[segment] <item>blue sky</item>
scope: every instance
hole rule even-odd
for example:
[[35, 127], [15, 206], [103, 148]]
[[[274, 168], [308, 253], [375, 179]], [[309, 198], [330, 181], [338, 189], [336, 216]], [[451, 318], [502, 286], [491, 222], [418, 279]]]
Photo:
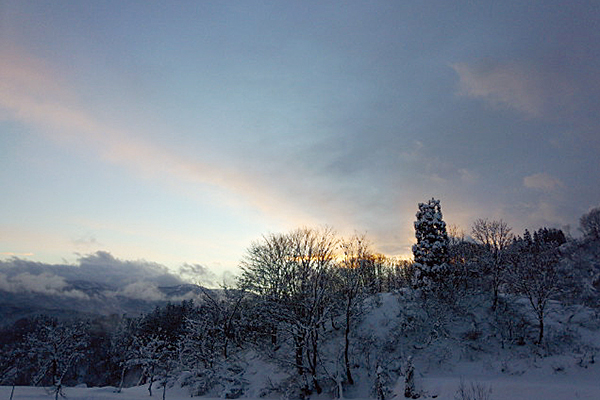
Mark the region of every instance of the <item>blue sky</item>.
[[16, 256], [47, 263], [69, 262], [102, 249], [122, 259], [145, 259], [175, 268], [187, 263], [208, 266], [216, 271], [235, 268], [250, 243], [266, 233], [327, 224], [344, 234], [365, 231], [377, 250], [389, 255], [409, 255], [414, 236], [412, 225], [418, 202], [439, 197], [446, 221], [467, 230], [475, 218], [503, 218], [518, 232], [543, 226], [566, 227], [575, 235], [579, 216], [600, 203], [600, 113], [600, 6], [599, 2], [447, 1], [410, 2], [248, 1], [74, 1], [56, 2], [4, 0], [0, 5], [0, 179], [2, 190], [0, 213], [0, 258]]

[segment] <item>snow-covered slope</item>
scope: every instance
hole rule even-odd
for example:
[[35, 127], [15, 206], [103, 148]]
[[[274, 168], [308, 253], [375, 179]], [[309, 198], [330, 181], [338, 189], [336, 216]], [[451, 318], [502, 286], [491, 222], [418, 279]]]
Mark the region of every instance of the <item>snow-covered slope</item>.
[[[578, 305], [564, 305], [552, 301], [546, 322], [546, 340], [541, 346], [534, 343], [537, 333], [537, 326], [526, 302], [519, 298], [503, 297], [499, 308], [493, 312], [485, 296], [466, 296], [457, 300], [452, 306], [434, 301], [424, 301], [409, 290], [392, 293], [377, 294], [365, 300], [351, 336], [352, 350], [351, 355], [355, 384], [344, 386], [341, 394], [335, 391], [336, 360], [339, 356], [343, 341], [343, 332], [328, 326], [322, 347], [322, 358], [327, 370], [323, 374], [326, 390], [320, 395], [312, 394], [313, 399], [347, 398], [362, 399], [375, 398], [374, 389], [377, 370], [383, 371], [380, 376], [386, 389], [386, 398], [404, 399], [405, 364], [410, 356], [414, 362], [416, 392], [423, 399], [472, 400], [541, 400], [600, 399], [600, 365], [595, 361], [600, 345], [600, 318], [597, 310]], [[295, 373], [295, 369], [281, 362], [282, 356], [275, 353], [267, 355], [248, 348], [236, 354], [238, 381], [243, 383], [242, 397], [251, 399], [293, 397], [293, 392], [283, 390]], [[68, 399], [148, 399], [147, 387], [133, 387], [116, 394], [113, 388], [79, 388], [65, 388]], [[48, 395], [40, 388], [16, 387], [14, 399], [47, 399]], [[189, 399], [188, 389], [176, 383], [166, 391], [166, 399]], [[229, 396], [233, 393], [224, 379], [222, 384], [207, 394], [207, 399]], [[0, 398], [9, 398], [11, 387], [1, 387]], [[156, 386], [153, 397], [162, 397], [161, 389]]]

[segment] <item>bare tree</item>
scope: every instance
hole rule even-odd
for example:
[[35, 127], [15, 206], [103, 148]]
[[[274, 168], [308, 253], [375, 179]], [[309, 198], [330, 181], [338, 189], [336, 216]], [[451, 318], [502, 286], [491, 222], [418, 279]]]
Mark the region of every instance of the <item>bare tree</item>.
[[319, 360], [320, 328], [329, 314], [332, 305], [329, 284], [331, 276], [331, 269], [334, 263], [337, 238], [330, 228], [317, 229], [301, 228], [286, 234], [265, 236], [262, 241], [252, 245], [241, 265], [242, 275], [238, 283], [240, 288], [256, 295], [263, 306], [263, 312], [272, 328], [272, 341], [275, 342], [275, 335], [279, 335], [280, 331], [287, 333], [293, 342], [294, 352], [294, 363], [301, 377], [308, 372], [312, 378], [312, 385], [320, 394], [321, 390], [317, 377], [317, 372]]
[[361, 299], [366, 293], [365, 289], [368, 284], [364, 279], [365, 271], [370, 269], [370, 265], [374, 263], [374, 258], [370, 250], [367, 242], [365, 236], [355, 235], [349, 239], [342, 241], [341, 246], [343, 256], [339, 264], [336, 275], [340, 284], [340, 293], [343, 303], [344, 327], [344, 362], [347, 382], [350, 384], [354, 383], [351, 371], [349, 354], [350, 346], [350, 336], [352, 319], [357, 313], [356, 308]]
[[510, 272], [510, 285], [515, 292], [526, 296], [538, 320], [539, 331], [537, 343], [541, 345], [544, 335], [544, 320], [549, 300], [558, 293], [559, 286], [558, 271], [560, 256], [557, 243], [545, 241], [543, 235], [536, 236], [536, 240], [532, 240], [527, 230], [525, 236], [516, 240], [511, 251], [512, 265]]
[[493, 297], [492, 310], [496, 309], [498, 302], [499, 289], [503, 281], [503, 277], [506, 264], [506, 251], [513, 240], [511, 229], [502, 219], [498, 221], [485, 219], [477, 219], [473, 224], [471, 233], [473, 238], [484, 247], [485, 251], [480, 259], [487, 267], [491, 282]]
[[285, 311], [285, 305], [289, 298], [288, 288], [289, 278], [293, 274], [294, 266], [294, 257], [292, 253], [292, 245], [290, 236], [285, 234], [271, 234], [263, 237], [261, 241], [253, 243], [248, 250], [240, 266], [241, 275], [238, 281], [238, 288], [249, 293], [256, 295], [256, 299], [259, 304], [254, 308], [270, 332], [272, 346], [278, 346], [278, 326]]
[[317, 378], [317, 370], [319, 358], [320, 333], [319, 329], [324, 323], [331, 309], [331, 296], [330, 285], [331, 269], [334, 265], [336, 248], [338, 240], [330, 227], [317, 230], [305, 228], [296, 230], [291, 234], [295, 272], [290, 282], [291, 308], [293, 319], [291, 326], [294, 333], [294, 340], [296, 344], [296, 363], [302, 360], [302, 348], [304, 348], [306, 361], [312, 380], [312, 384], [318, 394], [322, 390]]

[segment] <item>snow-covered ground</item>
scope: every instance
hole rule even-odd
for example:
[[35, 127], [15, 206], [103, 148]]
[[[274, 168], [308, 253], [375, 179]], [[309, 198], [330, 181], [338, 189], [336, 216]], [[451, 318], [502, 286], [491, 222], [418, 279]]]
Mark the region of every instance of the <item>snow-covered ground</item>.
[[[598, 364], [572, 371], [562, 371], [548, 373], [548, 369], [553, 369], [553, 360], [548, 361], [540, 364], [538, 369], [528, 371], [519, 376], [505, 375], [492, 376], [481, 372], [479, 364], [463, 365], [463, 378], [458, 375], [418, 377], [417, 385], [423, 392], [422, 398], [429, 399], [454, 400], [462, 379], [464, 386], [470, 390], [472, 383], [486, 390], [492, 388], [488, 400], [600, 400], [600, 369]], [[123, 400], [146, 400], [150, 398], [146, 386], [125, 389], [120, 393], [116, 393], [113, 387], [97, 388], [78, 387], [65, 389], [65, 395], [68, 400], [102, 400], [106, 399]], [[42, 387], [16, 387], [13, 400], [49, 400], [53, 398]], [[186, 389], [172, 388], [166, 392], [166, 398], [172, 400], [191, 399]], [[402, 381], [394, 388], [393, 399], [404, 399]], [[12, 387], [0, 387], [0, 399], [9, 399]], [[155, 388], [152, 398], [161, 399], [163, 394], [160, 388]], [[329, 394], [312, 397], [316, 399], [331, 398]], [[210, 398], [196, 397], [205, 400]]]
[[[443, 309], [437, 315], [435, 310], [427, 311], [440, 323], [430, 324], [429, 320], [419, 319], [425, 312], [409, 293], [400, 292], [376, 295], [366, 301], [364, 311], [352, 337], [354, 345], [353, 358], [359, 368], [354, 369], [356, 384], [346, 388], [345, 397], [349, 399], [372, 399], [374, 377], [373, 373], [379, 364], [385, 366], [389, 399], [404, 399], [404, 378], [401, 367], [409, 355], [414, 357], [416, 388], [422, 399], [461, 400], [600, 400], [600, 365], [595, 359], [600, 347], [600, 316], [596, 310], [577, 305], [564, 306], [556, 302], [551, 303], [546, 322], [546, 345], [542, 347], [533, 344], [531, 337], [536, 337], [536, 324], [527, 314], [528, 304], [520, 299], [511, 299], [511, 307], [529, 320], [523, 329], [528, 339], [521, 344], [503, 340], [498, 332], [504, 328], [498, 324], [485, 301], [470, 300], [464, 309], [469, 310], [452, 316]], [[281, 398], [277, 391], [266, 389], [284, 382], [288, 375], [277, 363], [251, 350], [239, 356], [245, 360], [243, 379], [247, 382], [242, 398], [251, 399]], [[113, 387], [95, 388], [77, 387], [65, 389], [66, 399], [71, 400], [120, 399], [124, 400], [149, 399], [147, 386], [128, 388], [117, 394]], [[16, 387], [13, 400], [49, 400], [53, 398], [45, 389], [37, 387]], [[332, 331], [323, 347], [324, 355], [330, 358], [340, 349], [341, 336]], [[166, 391], [166, 399], [175, 400], [191, 399], [188, 390], [175, 384]], [[469, 391], [474, 387], [485, 395], [467, 397], [457, 395], [461, 386]], [[310, 397], [315, 400], [331, 399], [335, 395], [330, 390]], [[12, 387], [0, 387], [0, 400], [9, 399]], [[154, 386], [152, 399], [162, 399], [162, 390], [158, 384]], [[219, 393], [212, 392], [211, 397], [195, 397], [206, 400], [219, 397]]]
[[[480, 364], [474, 364], [470, 366], [464, 365], [460, 375], [455, 374], [447, 376], [429, 376], [421, 378], [420, 386], [424, 393], [424, 398], [454, 399], [461, 382], [468, 390], [473, 385], [492, 390], [489, 396], [489, 400], [543, 400], [600, 399], [600, 368], [596, 365], [592, 368], [583, 369], [577, 366], [570, 371], [554, 371], [556, 361], [548, 360], [541, 362], [537, 369], [525, 371], [522, 375], [495, 375], [482, 373]], [[396, 389], [397, 397], [403, 398], [402, 391], [403, 386], [399, 384]]]

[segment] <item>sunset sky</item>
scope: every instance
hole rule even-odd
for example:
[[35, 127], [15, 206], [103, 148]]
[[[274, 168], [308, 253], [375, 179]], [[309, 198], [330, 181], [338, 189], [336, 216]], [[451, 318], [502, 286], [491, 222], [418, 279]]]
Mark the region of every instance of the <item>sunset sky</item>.
[[15, 257], [47, 263], [71, 262], [101, 249], [121, 259], [144, 259], [176, 269], [183, 264], [199, 264], [217, 271], [234, 270], [250, 243], [271, 232], [285, 232], [300, 226], [330, 225], [341, 234], [366, 233], [376, 250], [388, 255], [410, 255], [417, 202], [440, 198], [445, 220], [468, 231], [475, 218], [502, 218], [518, 232], [543, 226], [566, 228], [576, 236], [579, 216], [600, 204], [600, 3], [596, 1], [174, 1], [49, 1], [1, 0], [0, 11], [0, 259]]

